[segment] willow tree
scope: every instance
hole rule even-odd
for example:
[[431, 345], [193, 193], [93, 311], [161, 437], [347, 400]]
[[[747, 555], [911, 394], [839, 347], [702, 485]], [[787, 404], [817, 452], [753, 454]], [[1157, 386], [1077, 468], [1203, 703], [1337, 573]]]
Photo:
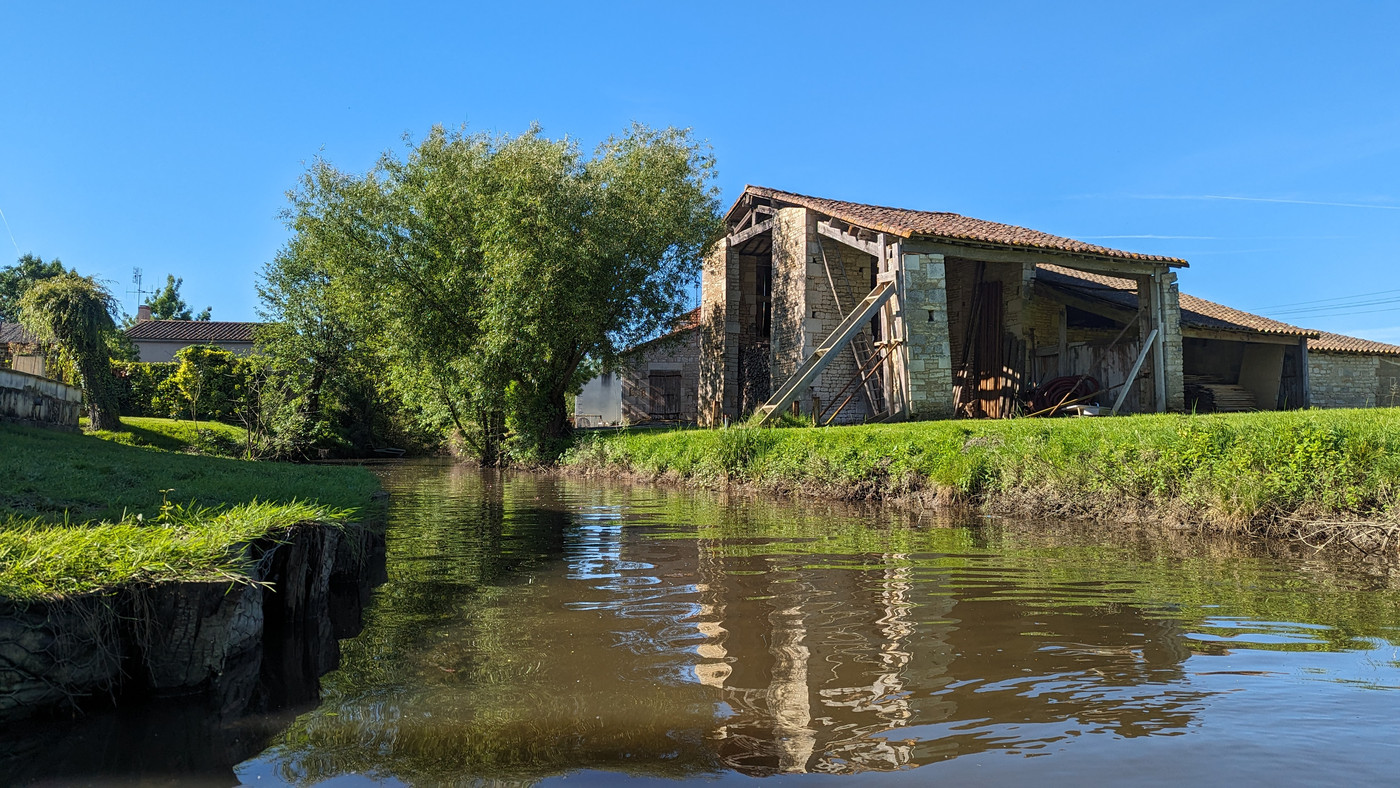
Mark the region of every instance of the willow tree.
[[117, 304], [110, 293], [93, 279], [73, 273], [66, 273], [33, 283], [20, 300], [19, 321], [42, 341], [55, 343], [73, 360], [80, 385], [87, 401], [90, 425], [93, 430], [110, 430], [120, 428], [120, 423], [115, 381], [112, 373], [108, 351], [108, 335], [117, 330], [112, 316]]
[[497, 462], [506, 450], [527, 461], [551, 459], [567, 433], [566, 395], [581, 385], [585, 359], [611, 361], [632, 344], [666, 330], [682, 314], [705, 248], [720, 228], [711, 154], [686, 131], [635, 126], [586, 156], [572, 140], [548, 140], [537, 127], [517, 137], [455, 133], [436, 128], [402, 158], [388, 154], [365, 176], [345, 173], [320, 160], [305, 173], [286, 216], [295, 238], [266, 274], [270, 287], [281, 270], [294, 268], [301, 249], [314, 248], [324, 274], [350, 297], [356, 315], [370, 319], [375, 347], [397, 389], [422, 415], [458, 429], [487, 463]]

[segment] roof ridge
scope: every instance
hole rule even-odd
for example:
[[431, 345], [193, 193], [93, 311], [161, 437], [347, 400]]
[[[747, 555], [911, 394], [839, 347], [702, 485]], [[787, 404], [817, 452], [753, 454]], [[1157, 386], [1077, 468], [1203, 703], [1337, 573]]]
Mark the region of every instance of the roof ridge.
[[1162, 263], [1177, 267], [1188, 266], [1185, 259], [1116, 249], [1026, 227], [952, 213], [860, 203], [820, 197], [747, 184], [743, 193], [726, 213], [726, 219], [733, 218], [745, 198], [750, 195], [795, 204], [855, 225], [905, 238], [924, 238], [947, 241], [991, 245], [1025, 251], [1147, 263]]
[[930, 214], [944, 216], [973, 219], [980, 221], [995, 223], [990, 220], [984, 220], [949, 211], [937, 211], [857, 202], [832, 198], [827, 198], [752, 184], [746, 184], [745, 191], [752, 189], [758, 189], [778, 194], [785, 194], [806, 199], [838, 203], [849, 205], [895, 211]]

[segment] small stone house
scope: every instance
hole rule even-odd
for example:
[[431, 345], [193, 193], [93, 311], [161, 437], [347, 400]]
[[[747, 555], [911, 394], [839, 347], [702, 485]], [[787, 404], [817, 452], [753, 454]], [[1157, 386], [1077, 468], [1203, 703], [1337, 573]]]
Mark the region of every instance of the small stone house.
[[42, 346], [32, 334], [17, 323], [0, 323], [0, 369], [6, 368], [44, 378], [47, 372], [45, 355]]
[[662, 336], [634, 347], [627, 352], [617, 370], [604, 373], [587, 382], [575, 401], [575, 427], [613, 426], [624, 421], [631, 424], [673, 421], [694, 423], [698, 417], [699, 364], [700, 342], [698, 309], [682, 316], [676, 329]]

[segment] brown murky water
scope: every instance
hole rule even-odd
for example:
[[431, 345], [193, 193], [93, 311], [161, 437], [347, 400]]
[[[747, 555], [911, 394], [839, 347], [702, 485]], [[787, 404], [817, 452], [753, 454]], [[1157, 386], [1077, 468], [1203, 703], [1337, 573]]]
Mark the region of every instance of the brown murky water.
[[319, 705], [279, 722], [265, 750], [223, 773], [248, 784], [441, 784], [774, 779], [823, 782], [849, 775], [892, 783], [1181, 784], [1398, 783], [1400, 776], [1400, 567], [1393, 562], [1319, 556], [1216, 540], [1112, 530], [983, 521], [952, 526], [893, 513], [522, 475], [496, 475], [448, 465], [403, 465], [383, 472], [392, 497], [387, 583], [377, 590], [362, 635], [342, 643], [340, 668], [322, 678]]

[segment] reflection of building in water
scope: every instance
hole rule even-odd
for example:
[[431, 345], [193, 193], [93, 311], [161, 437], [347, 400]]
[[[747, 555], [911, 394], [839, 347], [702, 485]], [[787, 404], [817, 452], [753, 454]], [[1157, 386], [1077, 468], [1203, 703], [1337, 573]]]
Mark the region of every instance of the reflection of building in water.
[[729, 767], [753, 775], [793, 772], [844, 773], [905, 768], [987, 749], [1035, 750], [1083, 732], [1106, 731], [1129, 737], [1185, 727], [1195, 698], [1163, 694], [1160, 682], [1178, 679], [1185, 654], [1175, 630], [1126, 607], [1094, 604], [1093, 590], [1020, 587], [1011, 573], [923, 569], [901, 553], [830, 556], [726, 556], [722, 542], [700, 540], [697, 559], [701, 603], [695, 626], [706, 636], [694, 674], [705, 684], [721, 687], [724, 716], [714, 733], [720, 758]]

